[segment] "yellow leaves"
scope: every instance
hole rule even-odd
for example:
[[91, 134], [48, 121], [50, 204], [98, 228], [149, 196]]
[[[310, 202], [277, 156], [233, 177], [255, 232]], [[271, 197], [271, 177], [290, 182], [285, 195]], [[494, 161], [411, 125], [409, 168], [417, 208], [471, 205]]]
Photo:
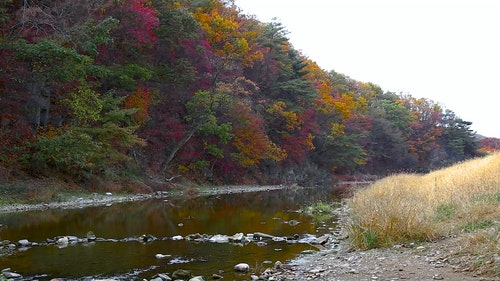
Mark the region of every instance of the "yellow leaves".
[[313, 145], [314, 135], [310, 133], [309, 133], [306, 138], [304, 142], [304, 146], [305, 144], [310, 150], [314, 150], [315, 148], [314, 143]]
[[210, 10], [199, 8], [194, 12], [194, 17], [200, 24], [205, 34], [207, 40], [216, 54], [236, 59], [240, 59], [245, 66], [251, 65], [253, 61], [263, 58], [262, 52], [258, 49], [256, 38], [260, 34], [249, 25], [248, 20], [240, 16], [238, 12], [232, 8], [220, 6], [213, 6]]
[[286, 103], [283, 101], [278, 101], [272, 105], [267, 111], [268, 113], [272, 114], [276, 114], [280, 116], [284, 119], [285, 122], [284, 127], [286, 130], [291, 131], [298, 129], [302, 124], [301, 120], [299, 120], [298, 116], [295, 112], [286, 110]]
[[331, 136], [335, 137], [336, 136], [340, 136], [345, 134], [344, 128], [345, 130], [345, 125], [344, 125], [340, 123], [332, 123], [331, 128]]

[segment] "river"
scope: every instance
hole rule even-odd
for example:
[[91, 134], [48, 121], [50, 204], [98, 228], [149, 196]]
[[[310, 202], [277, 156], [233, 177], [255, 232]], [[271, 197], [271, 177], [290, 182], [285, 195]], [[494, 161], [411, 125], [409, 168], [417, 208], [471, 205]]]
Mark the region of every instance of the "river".
[[[28, 279], [37, 276], [36, 280], [49, 280], [53, 278], [66, 278], [72, 280], [84, 280], [89, 277], [105, 277], [122, 276], [137, 280], [150, 279], [157, 273], [171, 273], [178, 269], [191, 270], [194, 275], [202, 275], [211, 280], [212, 274], [219, 274], [227, 280], [249, 280], [248, 275], [235, 273], [233, 268], [236, 263], [249, 263], [253, 273], [271, 266], [275, 261], [288, 262], [304, 251], [318, 248], [303, 241], [312, 235], [318, 237], [335, 229], [335, 219], [325, 222], [318, 222], [298, 210], [314, 203], [336, 201], [335, 190], [328, 188], [301, 188], [230, 194], [188, 197], [182, 196], [77, 209], [54, 209], [16, 213], [0, 214], [0, 241], [10, 240], [14, 243], [22, 239], [41, 244], [24, 248], [17, 248], [12, 254], [0, 256], [0, 269], [9, 268]], [[179, 240], [174, 239], [197, 233], [211, 235], [219, 234], [231, 236], [237, 233], [251, 234], [259, 232], [279, 237], [296, 237], [304, 243], [296, 243], [268, 240], [263, 243], [252, 242], [248, 243], [220, 243]], [[66, 245], [45, 244], [46, 240], [69, 235], [84, 239], [90, 231], [96, 235], [98, 241], [90, 243], [77, 243]], [[142, 243], [136, 240], [143, 235], [154, 237], [153, 241]], [[156, 254], [167, 255], [159, 260]]]

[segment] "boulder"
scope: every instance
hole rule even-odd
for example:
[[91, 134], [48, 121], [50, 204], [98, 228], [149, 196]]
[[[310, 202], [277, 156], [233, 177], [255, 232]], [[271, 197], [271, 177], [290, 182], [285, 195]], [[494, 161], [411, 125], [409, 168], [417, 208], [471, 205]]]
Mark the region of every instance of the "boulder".
[[204, 276], [196, 276], [190, 279], [188, 280], [191, 281], [205, 281], [203, 277]]
[[248, 264], [244, 263], [240, 263], [234, 266], [234, 270], [238, 272], [248, 272], [250, 270], [250, 266]]

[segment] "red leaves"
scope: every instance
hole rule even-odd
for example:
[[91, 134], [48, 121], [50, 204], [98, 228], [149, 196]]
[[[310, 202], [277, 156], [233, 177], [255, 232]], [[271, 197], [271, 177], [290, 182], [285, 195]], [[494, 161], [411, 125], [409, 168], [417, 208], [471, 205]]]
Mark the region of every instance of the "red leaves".
[[155, 34], [155, 30], [159, 27], [158, 11], [151, 7], [147, 0], [129, 0], [122, 4], [118, 4], [115, 8], [109, 9], [111, 16], [118, 18], [120, 20], [120, 24], [115, 32], [118, 40], [122, 48], [126, 48], [130, 45], [139, 48], [139, 49], [153, 45], [158, 40]]
[[130, 11], [135, 13], [138, 17], [135, 17], [137, 25], [130, 30], [133, 35], [137, 38], [137, 44], [142, 45], [148, 45], [156, 42], [157, 40], [154, 30], [159, 27], [159, 21], [157, 17], [158, 12], [154, 9], [148, 6], [145, 0], [134, 0], [130, 5]]

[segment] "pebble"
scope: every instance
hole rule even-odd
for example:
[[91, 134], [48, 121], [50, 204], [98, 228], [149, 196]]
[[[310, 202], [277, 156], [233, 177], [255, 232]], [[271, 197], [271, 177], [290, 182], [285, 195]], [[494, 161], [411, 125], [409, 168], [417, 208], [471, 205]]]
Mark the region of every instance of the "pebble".
[[443, 280], [444, 278], [441, 274], [437, 273], [439, 274], [435, 274], [433, 277], [434, 280]]

